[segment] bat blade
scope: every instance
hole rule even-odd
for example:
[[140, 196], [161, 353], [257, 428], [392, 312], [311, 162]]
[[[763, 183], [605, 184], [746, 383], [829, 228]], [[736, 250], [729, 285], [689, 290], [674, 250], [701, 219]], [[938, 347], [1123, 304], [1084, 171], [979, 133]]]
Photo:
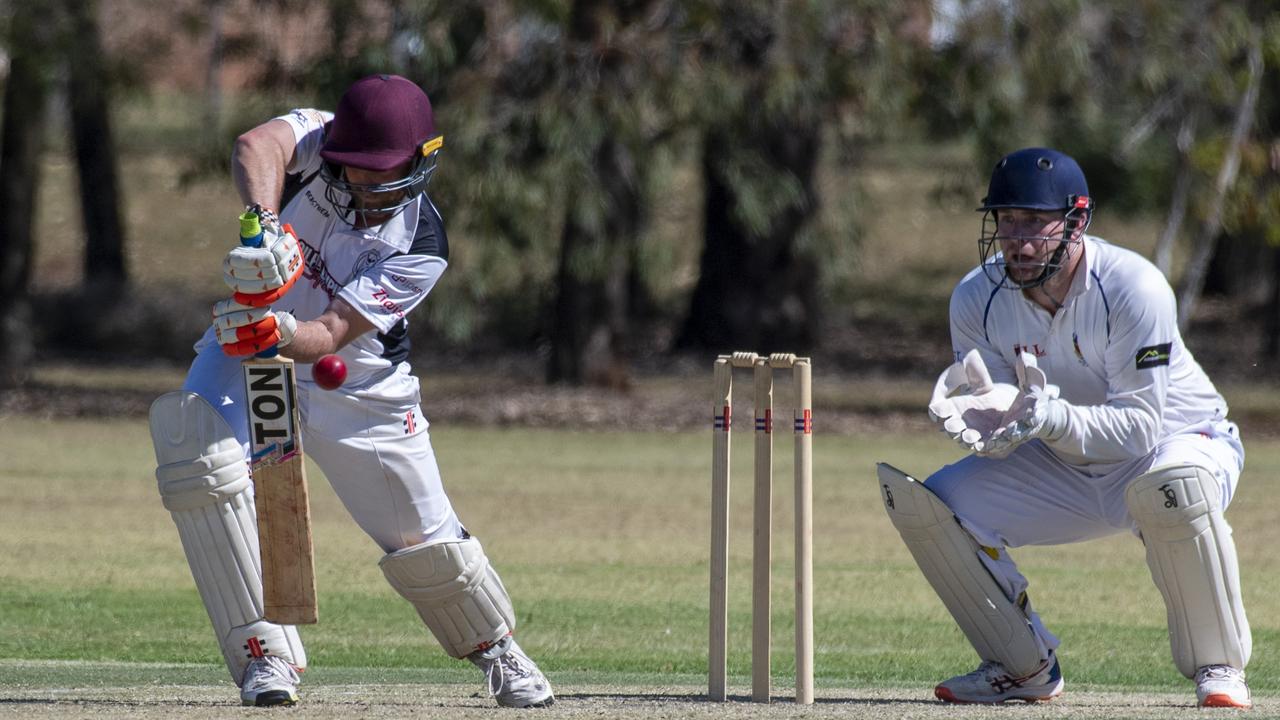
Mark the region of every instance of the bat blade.
[[318, 621], [308, 489], [299, 432], [293, 360], [276, 355], [270, 358], [253, 358], [243, 362], [251, 451], [251, 468], [254, 485], [263, 583], [264, 618], [280, 624], [310, 624]]

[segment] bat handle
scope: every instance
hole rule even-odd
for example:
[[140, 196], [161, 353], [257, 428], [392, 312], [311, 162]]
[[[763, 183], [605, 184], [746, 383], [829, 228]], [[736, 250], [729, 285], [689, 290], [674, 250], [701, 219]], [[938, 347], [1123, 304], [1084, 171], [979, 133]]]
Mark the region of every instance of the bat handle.
[[[239, 216], [240, 231], [239, 238], [242, 245], [255, 248], [263, 246], [263, 232], [258, 214], [251, 211], [247, 211]], [[271, 358], [279, 355], [275, 345], [256, 354], [260, 358]]]

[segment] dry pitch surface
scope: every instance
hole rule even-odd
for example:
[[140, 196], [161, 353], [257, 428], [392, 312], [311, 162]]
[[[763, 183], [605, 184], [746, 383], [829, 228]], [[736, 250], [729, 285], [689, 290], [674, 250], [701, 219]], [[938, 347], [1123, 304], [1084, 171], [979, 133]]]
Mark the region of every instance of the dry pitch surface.
[[933, 700], [928, 689], [821, 689], [813, 707], [796, 706], [784, 696], [768, 707], [747, 702], [743, 695], [726, 704], [709, 703], [690, 687], [585, 686], [563, 687], [554, 707], [542, 710], [518, 711], [498, 708], [473, 686], [458, 684], [397, 684], [304, 686], [303, 703], [292, 708], [269, 710], [239, 707], [232, 687], [177, 685], [22, 690], [0, 685], [0, 718], [90, 718], [189, 719], [250, 717], [338, 719], [515, 717], [523, 712], [537, 718], [796, 718], [1047, 718], [1139, 718], [1280, 717], [1280, 700], [1261, 697], [1251, 712], [1196, 709], [1193, 694], [1072, 691], [1052, 703], [1033, 705], [1019, 703], [993, 707], [943, 705]]

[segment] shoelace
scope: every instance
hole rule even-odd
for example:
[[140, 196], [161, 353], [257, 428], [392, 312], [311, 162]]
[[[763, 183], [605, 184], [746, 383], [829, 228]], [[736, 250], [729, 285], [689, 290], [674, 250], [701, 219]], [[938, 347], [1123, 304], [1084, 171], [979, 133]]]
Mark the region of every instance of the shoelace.
[[1215, 680], [1238, 679], [1242, 673], [1235, 669], [1228, 666], [1219, 665], [1215, 666], [1207, 666], [1201, 669], [1198, 676], [1197, 681], [1202, 682], [1206, 680]]
[[273, 659], [269, 656], [253, 662], [248, 670], [247, 677], [249, 684], [246, 690], [255, 691], [271, 685], [273, 679], [281, 680], [293, 684], [297, 683], [298, 677], [296, 673], [288, 663], [279, 659]]
[[486, 671], [486, 678], [490, 695], [495, 697], [501, 693], [506, 683], [506, 676], [508, 672], [517, 677], [530, 677], [533, 673], [532, 669], [518, 653], [513, 651], [509, 651], [490, 663]]
[[1029, 680], [1044, 672], [1050, 666], [1048, 661], [1033, 673], [1024, 677], [1016, 678], [1009, 675], [1002, 665], [995, 661], [984, 661], [977, 669], [966, 676], [985, 681], [989, 684], [998, 692], [1004, 692], [1016, 687], [1021, 687]]

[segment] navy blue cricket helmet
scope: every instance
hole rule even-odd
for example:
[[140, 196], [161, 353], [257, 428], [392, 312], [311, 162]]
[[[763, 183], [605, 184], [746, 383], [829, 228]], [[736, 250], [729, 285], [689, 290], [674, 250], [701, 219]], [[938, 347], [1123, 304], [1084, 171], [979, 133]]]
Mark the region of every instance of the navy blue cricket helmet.
[[[1004, 288], [1025, 289], [1042, 285], [1065, 266], [1069, 258], [1070, 244], [1077, 243], [1091, 221], [1093, 205], [1084, 174], [1077, 162], [1068, 155], [1049, 148], [1034, 147], [1018, 150], [1003, 157], [993, 168], [987, 194], [978, 210], [984, 212], [982, 232], [979, 239], [980, 253], [984, 270], [992, 281]], [[1010, 276], [1002, 254], [998, 253], [999, 241], [1012, 238], [1000, 236], [997, 220], [998, 212], [1003, 209], [1022, 209], [1040, 211], [1063, 211], [1061, 235], [1025, 239], [1058, 240], [1059, 244], [1036, 277], [1017, 281]]]
[[992, 172], [987, 195], [982, 201], [981, 211], [1005, 208], [1019, 208], [1043, 210], [1075, 208], [1079, 198], [1089, 199], [1089, 192], [1084, 173], [1073, 158], [1056, 150], [1045, 148], [1026, 148], [1007, 155], [996, 164]]

